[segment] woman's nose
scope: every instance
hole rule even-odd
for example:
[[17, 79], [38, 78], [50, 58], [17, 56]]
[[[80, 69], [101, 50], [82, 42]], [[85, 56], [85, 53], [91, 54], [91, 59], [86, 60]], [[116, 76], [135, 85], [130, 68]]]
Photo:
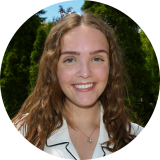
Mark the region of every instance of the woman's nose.
[[91, 68], [88, 63], [81, 63], [81, 65], [79, 65], [79, 67], [77, 71], [76, 76], [77, 77], [86, 78], [84, 79], [91, 77], [93, 74], [91, 70]]

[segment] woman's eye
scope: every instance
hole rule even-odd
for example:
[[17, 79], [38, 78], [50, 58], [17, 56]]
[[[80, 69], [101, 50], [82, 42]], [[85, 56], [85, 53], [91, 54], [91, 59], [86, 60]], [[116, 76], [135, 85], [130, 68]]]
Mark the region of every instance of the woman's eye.
[[103, 59], [99, 58], [93, 58], [96, 59], [100, 59], [101, 61], [105, 61]]
[[[65, 62], [69, 63], [71, 63], [66, 61], [70, 60], [75, 60], [73, 58], [69, 58], [64, 61], [65, 64]], [[96, 59], [100, 59], [100, 61], [105, 61], [103, 59], [99, 58], [93, 58]]]
[[[69, 58], [65, 60], [64, 63], [69, 60], [73, 59], [74, 58]], [[69, 61], [69, 63], [70, 63], [70, 62]]]

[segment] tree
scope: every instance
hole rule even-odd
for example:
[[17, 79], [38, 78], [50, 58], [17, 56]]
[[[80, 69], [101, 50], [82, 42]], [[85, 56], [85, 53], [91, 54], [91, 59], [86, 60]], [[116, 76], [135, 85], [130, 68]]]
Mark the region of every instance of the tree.
[[28, 91], [29, 93], [33, 91], [36, 81], [38, 74], [39, 61], [43, 51], [44, 45], [45, 40], [47, 35], [45, 30], [43, 26], [40, 26], [37, 31], [37, 34], [36, 39], [33, 45], [33, 51], [31, 53], [30, 60], [29, 75], [29, 79], [30, 83], [28, 85]]
[[38, 15], [39, 14], [35, 14], [26, 21], [17, 31], [9, 43], [9, 44], [4, 55], [1, 70], [1, 81], [0, 79], [1, 85], [1, 89], [3, 101], [6, 109], [11, 119], [17, 112], [18, 112], [25, 99], [26, 99], [28, 95], [27, 86], [29, 82], [29, 76], [30, 56], [33, 48], [33, 44], [36, 38], [37, 33], [37, 29], [40, 25], [41, 24], [41, 20]]
[[42, 24], [44, 28], [47, 35], [48, 35], [50, 31], [55, 24], [55, 21], [54, 18], [52, 22], [42, 23], [44, 24]]
[[43, 51], [44, 45], [46, 38], [49, 33], [51, 29], [54, 25], [54, 22], [49, 22], [47, 23], [43, 22], [39, 27], [37, 31], [37, 34], [36, 39], [33, 45], [33, 50], [30, 57], [30, 60], [31, 64], [30, 62], [29, 72], [30, 76], [29, 74], [29, 79], [30, 83], [29, 83], [27, 88], [29, 93], [33, 91], [38, 75], [39, 61], [41, 57]]
[[101, 3], [90, 1], [85, 1], [84, 5], [82, 6], [81, 10], [85, 12], [90, 12], [95, 14], [107, 24], [111, 26], [113, 28], [117, 38], [117, 40], [119, 44], [123, 50], [124, 56], [124, 64], [126, 69], [129, 74], [131, 82], [130, 89], [128, 94], [129, 98], [126, 97], [125, 101], [127, 106], [133, 109], [139, 118], [141, 122], [140, 124], [143, 126], [147, 123], [154, 109], [155, 105], [155, 103], [152, 107], [150, 104], [151, 91], [150, 93], [152, 87], [150, 86], [151, 84], [152, 79], [150, 78], [151, 74], [148, 70], [146, 66], [146, 59], [145, 61], [146, 55], [145, 50], [142, 49], [142, 44], [139, 32], [140, 28], [133, 20], [126, 15], [120, 11], [110, 6]]
[[151, 93], [150, 96], [150, 104], [153, 106], [155, 106], [158, 98], [159, 88], [159, 69], [158, 62], [155, 52], [151, 43], [146, 35], [142, 29], [140, 32], [140, 36], [142, 44], [142, 50], [146, 53], [145, 64], [145, 65], [147, 69], [150, 73], [151, 77], [149, 78], [151, 79], [150, 90], [149, 92]]
[[62, 5], [59, 6], [59, 11], [58, 12], [60, 13], [61, 17], [58, 17], [54, 19], [55, 23], [58, 23], [59, 20], [71, 14], [76, 13], [75, 11], [70, 11], [74, 8], [71, 7], [67, 8], [66, 12]]
[[46, 11], [45, 10], [41, 10], [39, 11], [35, 14], [42, 24], [46, 19], [46, 18], [47, 17], [43, 18], [40, 16], [46, 13]]

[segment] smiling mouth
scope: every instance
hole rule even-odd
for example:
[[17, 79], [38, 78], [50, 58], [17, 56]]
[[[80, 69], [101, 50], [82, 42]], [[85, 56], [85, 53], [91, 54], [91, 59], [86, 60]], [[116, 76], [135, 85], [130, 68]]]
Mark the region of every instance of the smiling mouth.
[[97, 82], [92, 82], [90, 83], [86, 83], [78, 84], [80, 83], [76, 84], [71, 84], [74, 85], [80, 85], [80, 86], [84, 85], [93, 84], [93, 85]]
[[75, 88], [80, 89], [85, 89], [92, 88], [94, 84], [95, 83], [88, 83], [90, 84], [86, 84], [80, 85], [81, 84], [77, 85], [74, 85]]
[[87, 92], [93, 89], [94, 88], [96, 83], [88, 83], [90, 84], [94, 84], [92, 86], [88, 86], [88, 88], [81, 88], [78, 86], [77, 88], [77, 86], [72, 84], [72, 85], [77, 91], [86, 92]]

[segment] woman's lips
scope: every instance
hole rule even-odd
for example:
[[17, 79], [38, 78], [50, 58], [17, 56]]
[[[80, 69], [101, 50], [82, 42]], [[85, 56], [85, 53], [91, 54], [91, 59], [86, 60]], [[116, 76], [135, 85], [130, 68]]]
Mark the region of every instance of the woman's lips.
[[77, 83], [72, 85], [83, 85], [90, 84], [94, 84], [96, 82], [90, 82], [86, 83]]
[[79, 89], [74, 86], [74, 84], [72, 84], [73, 88], [77, 91], [82, 92], [88, 92], [92, 90], [93, 88], [94, 90], [94, 86], [95, 87], [97, 83], [93, 83], [93, 86], [89, 88], [83, 89]]

